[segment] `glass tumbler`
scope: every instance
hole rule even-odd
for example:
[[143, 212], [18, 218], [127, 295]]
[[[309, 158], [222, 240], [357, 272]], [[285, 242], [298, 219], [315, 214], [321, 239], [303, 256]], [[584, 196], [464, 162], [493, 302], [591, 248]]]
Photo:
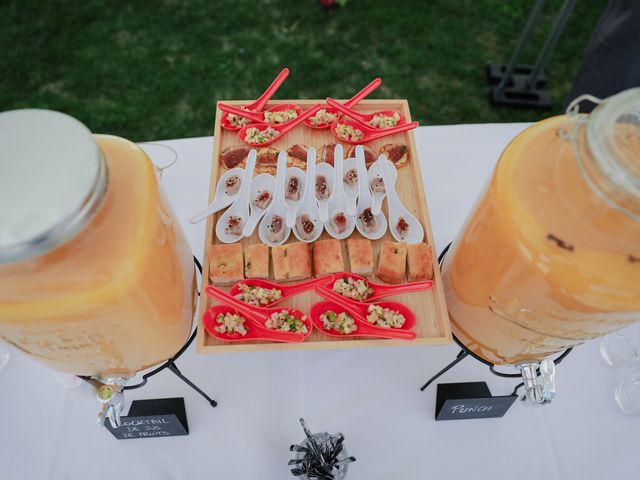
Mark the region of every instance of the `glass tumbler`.
[[616, 333], [605, 337], [600, 344], [600, 353], [607, 364], [611, 366], [630, 366], [639, 360], [639, 355], [637, 350], [628, 337], [622, 334]]
[[636, 369], [625, 377], [618, 385], [614, 393], [615, 400], [620, 408], [625, 414], [635, 416], [640, 416], [640, 369]]

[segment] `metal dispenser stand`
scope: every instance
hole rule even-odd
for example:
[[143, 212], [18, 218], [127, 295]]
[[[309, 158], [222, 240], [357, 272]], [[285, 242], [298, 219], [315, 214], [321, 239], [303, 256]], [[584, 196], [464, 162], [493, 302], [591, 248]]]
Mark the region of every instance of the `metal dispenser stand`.
[[[527, 399], [533, 404], [539, 405], [549, 403], [555, 395], [555, 380], [554, 382], [555, 367], [571, 352], [573, 348], [569, 348], [552, 361], [546, 359], [541, 362], [539, 366], [536, 364], [528, 364], [520, 366], [522, 372], [518, 373], [506, 373], [495, 370], [496, 365], [478, 356], [471, 351], [453, 334], [453, 339], [460, 346], [461, 350], [453, 361], [452, 361], [430, 378], [425, 384], [420, 387], [420, 391], [427, 389], [433, 382], [468, 356], [472, 357], [488, 366], [491, 373], [497, 376], [505, 378], [520, 378], [525, 380], [514, 387], [512, 395], [517, 395], [518, 391], [521, 387], [525, 386], [527, 393], [522, 399]], [[452, 243], [449, 243], [437, 258], [440, 265]], [[542, 374], [542, 384], [537, 380]], [[552, 370], [551, 374], [548, 370]]]
[[491, 64], [487, 65], [487, 76], [491, 86], [490, 99], [493, 104], [499, 105], [547, 108], [551, 107], [551, 97], [548, 91], [544, 89], [547, 81], [544, 71], [551, 55], [554, 50], [575, 5], [575, 0], [566, 0], [557, 15], [554, 24], [534, 65], [523, 65], [518, 62], [534, 28], [538, 22], [547, 0], [537, 0], [527, 21], [510, 60], [507, 65]]
[[[98, 399], [103, 404], [103, 409], [97, 422], [101, 425], [107, 417], [114, 428], [120, 426], [120, 417], [122, 409], [124, 405], [124, 391], [140, 388], [146, 385], [148, 378], [161, 372], [162, 370], [167, 369], [176, 375], [181, 380], [207, 400], [212, 407], [217, 407], [217, 402], [209, 396], [200, 388], [183, 374], [179, 369], [175, 363], [178, 359], [188, 348], [196, 337], [197, 329], [195, 329], [187, 341], [174, 356], [158, 367], [142, 376], [142, 381], [134, 385], [124, 385], [124, 379], [114, 379], [111, 383], [119, 389], [116, 391], [112, 388], [108, 388], [108, 396], [101, 398], [99, 389]], [[84, 376], [78, 377], [94, 385], [98, 388], [97, 381], [90, 377]], [[200, 274], [202, 274], [202, 266], [197, 258], [194, 255], [194, 263]]]

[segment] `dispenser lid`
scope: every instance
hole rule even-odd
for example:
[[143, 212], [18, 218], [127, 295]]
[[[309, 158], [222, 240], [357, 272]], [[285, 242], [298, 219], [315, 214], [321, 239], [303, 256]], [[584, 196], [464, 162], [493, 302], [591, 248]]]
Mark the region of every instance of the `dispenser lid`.
[[100, 203], [106, 189], [107, 174], [105, 161], [89, 129], [71, 116], [55, 111], [31, 109], [0, 112], [0, 264], [19, 261], [44, 253], [66, 242], [82, 230], [92, 218]]

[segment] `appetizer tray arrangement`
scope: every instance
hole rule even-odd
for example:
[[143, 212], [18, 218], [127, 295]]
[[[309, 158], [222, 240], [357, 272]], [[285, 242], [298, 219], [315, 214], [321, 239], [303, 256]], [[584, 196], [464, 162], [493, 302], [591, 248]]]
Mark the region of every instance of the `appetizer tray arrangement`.
[[[199, 353], [266, 350], [370, 347], [378, 346], [444, 344], [452, 340], [439, 269], [434, 257], [433, 239], [416, 148], [407, 100], [361, 100], [381, 82], [377, 79], [350, 100], [269, 100], [268, 92], [254, 102], [237, 100], [220, 102], [216, 113], [209, 207], [191, 220], [207, 219], [197, 346]], [[240, 114], [250, 105], [252, 118], [246, 121]], [[265, 132], [271, 125], [276, 134]]]

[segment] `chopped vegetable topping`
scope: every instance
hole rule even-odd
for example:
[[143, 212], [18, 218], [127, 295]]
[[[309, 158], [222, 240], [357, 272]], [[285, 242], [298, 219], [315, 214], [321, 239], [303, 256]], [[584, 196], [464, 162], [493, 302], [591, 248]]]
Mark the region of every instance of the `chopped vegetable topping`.
[[275, 312], [266, 320], [265, 325], [269, 329], [287, 332], [296, 332], [305, 334], [308, 333], [307, 327], [304, 323], [306, 316], [299, 319], [290, 314], [288, 310], [283, 310], [279, 312]]
[[245, 142], [253, 144], [260, 144], [265, 143], [275, 138], [279, 135], [279, 131], [271, 127], [267, 127], [267, 128], [263, 130], [253, 127], [246, 130]]
[[335, 122], [338, 118], [338, 114], [329, 112], [325, 109], [320, 109], [315, 115], [309, 118], [309, 123], [314, 126], [319, 126], [329, 124]]
[[[243, 117], [231, 113], [227, 113], [227, 120], [229, 124], [235, 127], [241, 128], [241, 127], [250, 123], [251, 123], [251, 120], [247, 118]], [[250, 111], [254, 111], [243, 107], [239, 107], [243, 110]]]
[[406, 319], [400, 312], [392, 310], [388, 308], [384, 308], [377, 305], [370, 305], [368, 308], [367, 320], [371, 323], [378, 326], [386, 328], [400, 328], [405, 324]]
[[237, 314], [228, 313], [224, 314], [220, 313], [216, 318], [216, 321], [219, 325], [213, 328], [216, 332], [229, 334], [232, 333], [237, 333], [242, 336], [246, 336], [248, 329], [245, 325], [246, 319]]
[[346, 277], [334, 281], [333, 290], [341, 295], [354, 300], [360, 301], [364, 301], [373, 294], [373, 289], [369, 287], [368, 283], [362, 279], [354, 279], [351, 277]]
[[258, 287], [253, 287], [244, 283], [240, 283], [238, 286], [241, 292], [234, 297], [253, 306], [264, 306], [274, 303], [282, 298], [282, 294], [281, 290], [275, 288], [273, 289], [269, 289]]
[[364, 133], [359, 129], [357, 129], [352, 126], [348, 124], [341, 124], [339, 123], [336, 128], [336, 132], [339, 137], [345, 140], [352, 141], [358, 141], [364, 139]]
[[337, 314], [333, 311], [329, 310], [320, 315], [320, 319], [323, 323], [325, 329], [335, 331], [341, 334], [349, 334], [357, 331], [357, 324], [352, 316], [345, 312]]
[[274, 124], [279, 124], [287, 122], [294, 119], [298, 116], [297, 112], [294, 108], [289, 110], [275, 111], [271, 112], [267, 111], [264, 112], [264, 118], [267, 123]]
[[386, 129], [391, 128], [396, 126], [400, 120], [400, 116], [397, 112], [390, 116], [379, 114], [374, 115], [372, 119], [368, 123], [371, 127], [382, 129]]

